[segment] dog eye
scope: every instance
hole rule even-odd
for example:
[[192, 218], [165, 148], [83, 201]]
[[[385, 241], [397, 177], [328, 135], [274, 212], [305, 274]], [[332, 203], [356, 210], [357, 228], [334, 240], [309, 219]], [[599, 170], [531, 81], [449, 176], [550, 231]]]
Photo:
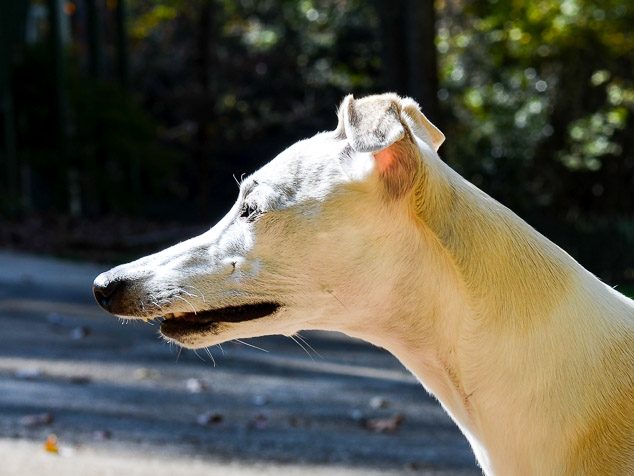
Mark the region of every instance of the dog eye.
[[256, 217], [262, 213], [260, 211], [254, 204], [244, 203], [239, 217], [247, 219], [249, 221], [253, 221]]

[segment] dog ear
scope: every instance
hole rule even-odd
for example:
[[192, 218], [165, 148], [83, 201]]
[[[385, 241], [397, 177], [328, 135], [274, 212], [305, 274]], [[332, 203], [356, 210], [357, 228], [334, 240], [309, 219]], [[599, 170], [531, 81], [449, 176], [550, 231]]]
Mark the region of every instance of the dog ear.
[[342, 105], [343, 121], [346, 136], [351, 146], [358, 152], [377, 152], [387, 148], [405, 136], [405, 130], [400, 119], [400, 112], [398, 106], [392, 98], [372, 96], [358, 100], [349, 95], [344, 100]]
[[416, 170], [420, 164], [420, 156], [408, 126], [401, 121], [401, 110], [398, 96], [390, 94], [379, 96], [371, 96], [357, 100], [350, 95], [345, 98], [339, 110], [340, 122], [337, 133], [347, 139], [350, 145], [357, 153], [350, 163], [343, 162], [344, 169], [351, 178], [361, 177], [376, 167], [390, 195], [399, 196], [409, 189], [415, 178]]
[[417, 103], [412, 98], [403, 98], [401, 101], [401, 106], [409, 126], [413, 133], [433, 147], [436, 152], [444, 141], [446, 136], [422, 113]]

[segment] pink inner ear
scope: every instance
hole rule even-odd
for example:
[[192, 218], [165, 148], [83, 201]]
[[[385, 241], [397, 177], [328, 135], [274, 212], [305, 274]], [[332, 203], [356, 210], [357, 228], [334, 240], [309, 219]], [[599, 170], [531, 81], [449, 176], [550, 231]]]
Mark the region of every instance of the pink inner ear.
[[377, 163], [378, 170], [382, 174], [386, 173], [396, 162], [396, 157], [391, 147], [382, 150], [375, 153], [374, 156]]

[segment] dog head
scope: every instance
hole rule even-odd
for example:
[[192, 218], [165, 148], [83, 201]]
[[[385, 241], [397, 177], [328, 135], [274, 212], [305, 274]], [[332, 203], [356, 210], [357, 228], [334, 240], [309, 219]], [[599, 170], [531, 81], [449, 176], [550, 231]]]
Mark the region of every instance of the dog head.
[[411, 277], [410, 253], [422, 243], [413, 215], [416, 184], [421, 180], [424, 160], [437, 160], [436, 151], [445, 138], [421, 113], [415, 101], [389, 94], [355, 100], [349, 95], [339, 108], [337, 129], [296, 143], [241, 183], [238, 200], [225, 217], [206, 233], [155, 254], [115, 268], [95, 278], [94, 293], [99, 304], [109, 312], [130, 319], [148, 319], [165, 315], [160, 332], [168, 339], [190, 348], [205, 347], [233, 339], [275, 334], [291, 335], [304, 328], [347, 331], [368, 325], [368, 319], [387, 320], [396, 301], [406, 300], [404, 286]]

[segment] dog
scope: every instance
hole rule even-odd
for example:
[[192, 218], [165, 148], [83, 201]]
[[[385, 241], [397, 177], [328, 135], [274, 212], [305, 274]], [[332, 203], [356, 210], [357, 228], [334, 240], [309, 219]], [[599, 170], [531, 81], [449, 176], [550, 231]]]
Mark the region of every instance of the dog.
[[319, 329], [343, 332], [389, 350], [434, 394], [468, 439], [483, 471], [488, 475], [634, 475], [634, 302], [599, 281], [566, 253], [509, 210], [458, 175], [440, 159], [437, 152], [445, 137], [423, 114], [414, 100], [387, 93], [358, 99], [347, 96], [338, 110], [338, 128], [296, 143], [241, 183], [237, 203], [219, 223], [202, 235], [97, 276], [93, 294], [104, 309], [127, 320], [164, 317], [159, 330], [167, 340], [194, 350], [235, 339]]

